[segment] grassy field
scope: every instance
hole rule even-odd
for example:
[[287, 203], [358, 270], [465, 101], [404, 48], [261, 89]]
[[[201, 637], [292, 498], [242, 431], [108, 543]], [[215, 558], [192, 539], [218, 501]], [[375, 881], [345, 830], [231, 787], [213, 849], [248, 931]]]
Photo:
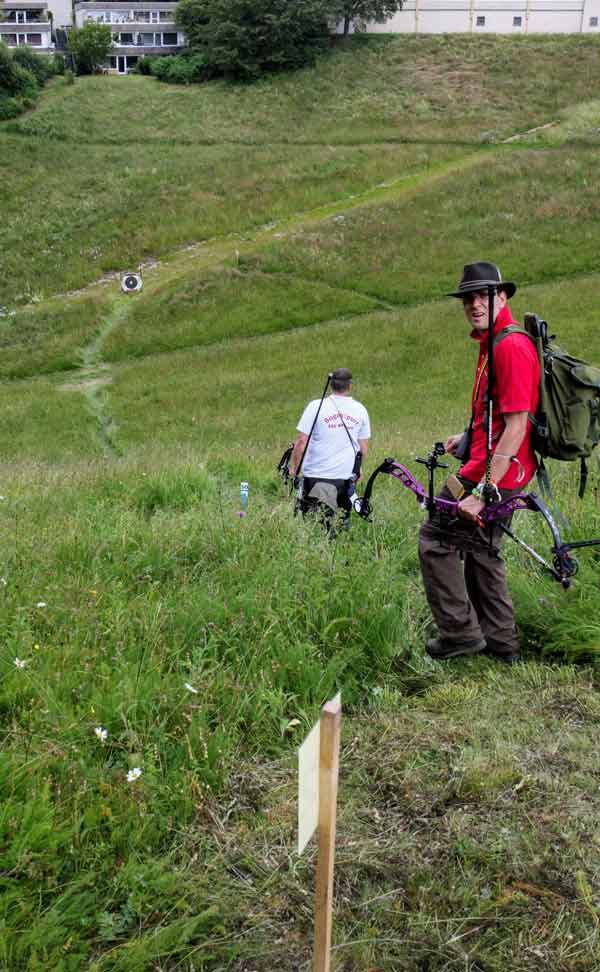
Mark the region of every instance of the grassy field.
[[[374, 438], [367, 471], [390, 453], [407, 463], [465, 424], [474, 351], [459, 304], [444, 298], [470, 259], [494, 259], [519, 286], [512, 312], [538, 311], [572, 352], [598, 362], [598, 101], [591, 98], [600, 73], [596, 38], [365, 38], [337, 48], [313, 70], [247, 87], [170, 88], [146, 78], [91, 78], [49, 88], [34, 113], [0, 127], [3, 220], [0, 224], [0, 422], [1, 435], [0, 686], [0, 970], [21, 972], [293, 972], [310, 967], [314, 851], [295, 856], [295, 750], [325, 699], [341, 687], [345, 704], [333, 961], [336, 972], [595, 972], [600, 966], [599, 650], [598, 551], [582, 552], [580, 574], [565, 593], [515, 547], [505, 550], [526, 665], [512, 671], [482, 657], [437, 667], [422, 652], [429, 619], [418, 573], [416, 534], [422, 515], [411, 496], [390, 480], [374, 493], [376, 516], [330, 544], [314, 525], [298, 523], [273, 470], [306, 401], [319, 394], [328, 369], [347, 364], [373, 419]], [[576, 500], [577, 469], [553, 469], [556, 498], [576, 538], [600, 536], [597, 476], [582, 503]], [[144, 264], [144, 290], [134, 298], [119, 294], [117, 272]], [[519, 514], [519, 533], [548, 556], [549, 542], [533, 515]], [[248, 517], [238, 517], [241, 479], [250, 481]], [[550, 122], [554, 125], [515, 141], [503, 140]]]

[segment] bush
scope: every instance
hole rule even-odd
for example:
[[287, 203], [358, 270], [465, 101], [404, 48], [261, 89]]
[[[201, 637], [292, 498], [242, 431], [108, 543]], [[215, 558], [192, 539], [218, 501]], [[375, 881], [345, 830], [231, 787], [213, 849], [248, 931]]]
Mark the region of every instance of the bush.
[[135, 67], [135, 73], [146, 76], [154, 74], [152, 69], [155, 58], [148, 56], [143, 56], [139, 58]]
[[66, 85], [72, 85], [75, 81], [75, 76], [72, 70], [66, 70], [64, 76]]
[[153, 59], [151, 70], [152, 74], [161, 81], [176, 84], [185, 84], [198, 83], [208, 79], [210, 72], [206, 56], [197, 53], [158, 57]]
[[32, 78], [25, 78], [22, 69], [16, 64], [6, 44], [0, 43], [0, 92], [11, 96], [15, 96], [20, 94], [26, 82], [36, 81]]
[[65, 75], [65, 59], [63, 55], [59, 54], [54, 54], [52, 66], [54, 75]]
[[13, 62], [30, 72], [34, 77], [39, 87], [43, 87], [52, 73], [52, 62], [43, 55], [37, 55], [29, 46], [17, 47], [13, 54]]
[[8, 97], [3, 97], [0, 93], [0, 121], [5, 121], [16, 117], [23, 112], [23, 104], [14, 98]]

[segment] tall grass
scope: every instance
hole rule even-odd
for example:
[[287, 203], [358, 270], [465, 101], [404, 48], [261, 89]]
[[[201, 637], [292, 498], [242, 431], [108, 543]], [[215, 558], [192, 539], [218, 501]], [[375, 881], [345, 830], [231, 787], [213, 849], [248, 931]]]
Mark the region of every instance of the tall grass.
[[[570, 350], [598, 362], [595, 155], [585, 145], [485, 148], [486, 143], [587, 100], [598, 70], [596, 39], [399, 38], [343, 47], [312, 72], [247, 88], [168, 89], [145, 79], [94, 79], [45, 94], [40, 110], [0, 135], [8, 202], [3, 212], [3, 301], [25, 302], [32, 293], [55, 293], [187, 242], [223, 232], [235, 235], [149, 271], [140, 298], [119, 297], [112, 286], [2, 314], [0, 561], [0, 848], [0, 969], [106, 972], [295, 971], [310, 958], [312, 860], [292, 857], [295, 802], [293, 755], [323, 700], [342, 687], [346, 714], [338, 855], [336, 961], [340, 968], [469, 972], [540, 967], [582, 972], [598, 967], [597, 745], [598, 552], [585, 551], [572, 589], [565, 593], [507, 540], [505, 557], [527, 664], [514, 673], [483, 657], [436, 667], [422, 652], [429, 618], [417, 568], [416, 533], [423, 513], [394, 480], [377, 483], [373, 524], [358, 520], [332, 543], [315, 524], [297, 520], [273, 469], [307, 399], [319, 394], [325, 372], [342, 363], [354, 369], [356, 395], [370, 408], [374, 436], [365, 474], [388, 453], [411, 465], [436, 440], [465, 426], [475, 351], [459, 303], [440, 299], [471, 258], [494, 258], [520, 285], [512, 310], [540, 312]], [[552, 469], [557, 502], [577, 539], [600, 534], [594, 482], [583, 503], [576, 502], [576, 469]], [[297, 218], [293, 214], [364, 190], [411, 172], [396, 200]], [[516, 515], [518, 533], [549, 557], [550, 541], [534, 515]], [[244, 234], [274, 216], [283, 220], [282, 237], [245, 245]], [[143, 94], [139, 115], [124, 132], [132, 92]], [[250, 481], [248, 516], [239, 517], [239, 483]], [[406, 138], [427, 138], [428, 145], [392, 145]], [[43, 181], [50, 205], [38, 206]]]

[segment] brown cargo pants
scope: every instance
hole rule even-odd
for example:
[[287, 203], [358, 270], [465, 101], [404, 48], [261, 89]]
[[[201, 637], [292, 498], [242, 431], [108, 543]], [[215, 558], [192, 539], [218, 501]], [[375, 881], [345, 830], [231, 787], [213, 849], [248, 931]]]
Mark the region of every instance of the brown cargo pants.
[[[498, 526], [494, 526], [492, 539], [493, 553], [489, 547], [489, 530], [483, 530], [471, 521], [461, 520], [445, 529], [437, 513], [422, 525], [419, 534], [419, 552], [421, 571], [427, 599], [441, 638], [449, 642], [470, 642], [485, 638], [489, 648], [498, 653], [509, 655], [519, 650], [512, 603], [507, 587], [504, 562], [500, 554], [500, 545], [503, 534]], [[454, 498], [445, 486], [438, 495], [446, 500]], [[515, 494], [519, 490], [503, 490], [503, 500]], [[475, 485], [464, 482], [467, 492]]]

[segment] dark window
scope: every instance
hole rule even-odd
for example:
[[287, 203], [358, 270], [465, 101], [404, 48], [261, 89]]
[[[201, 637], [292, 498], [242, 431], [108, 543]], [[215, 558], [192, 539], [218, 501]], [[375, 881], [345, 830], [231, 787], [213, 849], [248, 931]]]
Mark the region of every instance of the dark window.
[[27, 41], [29, 45], [36, 46], [41, 46], [42, 42], [42, 35], [38, 33], [31, 33], [27, 35]]
[[513, 26], [516, 27], [521, 27], [522, 25], [522, 17], [520, 16], [514, 16], [513, 19]]
[[485, 26], [485, 16], [477, 16], [476, 21], [476, 25], [477, 27], [481, 27]]
[[17, 46], [17, 34], [8, 34], [3, 36], [8, 46]]
[[110, 56], [109, 59], [110, 68], [112, 69], [116, 69], [117, 65], [117, 58], [114, 56]]
[[154, 33], [140, 33], [139, 37], [140, 39], [140, 44], [143, 46], [154, 46]]
[[163, 45], [177, 45], [177, 32], [166, 32], [162, 34], [163, 41]]
[[133, 33], [120, 33], [120, 44], [126, 45], [132, 45], [134, 42], [133, 37]]
[[169, 11], [160, 11], [160, 22], [172, 22], [174, 19], [174, 14]]
[[589, 24], [590, 27], [598, 27], [598, 17], [594, 16], [590, 17]]

